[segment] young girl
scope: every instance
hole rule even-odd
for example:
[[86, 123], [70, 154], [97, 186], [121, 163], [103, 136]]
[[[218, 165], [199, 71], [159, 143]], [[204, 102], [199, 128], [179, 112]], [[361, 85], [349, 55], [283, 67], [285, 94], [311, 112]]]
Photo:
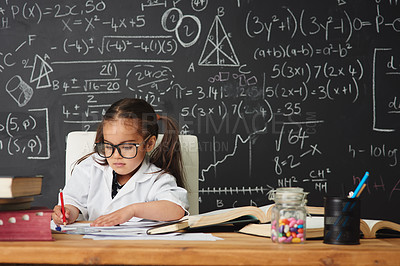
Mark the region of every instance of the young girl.
[[[65, 207], [65, 216], [68, 224], [73, 223], [78, 217], [80, 212], [86, 220], [93, 221], [91, 226], [110, 226], [123, 223], [134, 217], [163, 221], [174, 220], [182, 218], [188, 209], [187, 192], [184, 188], [184, 181], [178, 129], [175, 123], [167, 117], [155, 114], [154, 109], [144, 100], [127, 98], [118, 101], [109, 108], [97, 130], [96, 138], [95, 151], [81, 159], [75, 167], [71, 177], [63, 190]], [[152, 151], [155, 145], [159, 130], [158, 121], [165, 121], [165, 132], [161, 143]], [[61, 207], [56, 204], [52, 217], [55, 223], [59, 225], [63, 223]], [[150, 156], [145, 154], [151, 152]]]

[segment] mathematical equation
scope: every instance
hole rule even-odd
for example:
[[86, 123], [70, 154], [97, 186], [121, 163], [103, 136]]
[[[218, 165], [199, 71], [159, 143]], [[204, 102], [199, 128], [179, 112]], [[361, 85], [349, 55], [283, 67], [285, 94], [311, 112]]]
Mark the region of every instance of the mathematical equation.
[[24, 113], [9, 113], [0, 116], [0, 153], [6, 154], [12, 156], [16, 155], [25, 157], [28, 159], [46, 159], [50, 158], [49, 128], [48, 121], [48, 109], [39, 109], [35, 110], [31, 109], [28, 114]]
[[[284, 6], [280, 9], [284, 11], [284, 14], [274, 14], [268, 17], [257, 15], [258, 12], [252, 10], [247, 13], [246, 20], [246, 32], [249, 37], [253, 38], [257, 36], [263, 36], [267, 43], [274, 39], [277, 34], [282, 39], [294, 39], [300, 35], [303, 37], [318, 37], [323, 40], [328, 41], [337, 38], [338, 34], [345, 43], [349, 42], [356, 33], [368, 29], [372, 29], [378, 33], [384, 31], [388, 28], [394, 33], [400, 32], [400, 16], [394, 17], [393, 18], [386, 15], [381, 11], [381, 1], [375, 1], [376, 5], [376, 10], [375, 15], [372, 19], [364, 17], [353, 17], [345, 10], [336, 11], [336, 14], [327, 16], [322, 19], [320, 14], [314, 14], [307, 10], [303, 9], [296, 12], [289, 7]], [[396, 7], [397, 3], [390, 3], [392, 5]], [[344, 6], [347, 3], [343, 2]]]

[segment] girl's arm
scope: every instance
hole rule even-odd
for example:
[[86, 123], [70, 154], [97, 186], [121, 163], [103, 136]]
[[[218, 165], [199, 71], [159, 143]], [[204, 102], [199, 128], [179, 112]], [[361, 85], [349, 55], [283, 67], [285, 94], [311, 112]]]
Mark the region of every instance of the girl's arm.
[[141, 203], [137, 203], [129, 205], [114, 212], [106, 215], [101, 216], [94, 221], [90, 226], [111, 226], [123, 223], [129, 221], [133, 217], [143, 218], [145, 219], [163, 221], [169, 221], [181, 219], [185, 213], [184, 209], [180, 206], [170, 201], [164, 200], [154, 201]]

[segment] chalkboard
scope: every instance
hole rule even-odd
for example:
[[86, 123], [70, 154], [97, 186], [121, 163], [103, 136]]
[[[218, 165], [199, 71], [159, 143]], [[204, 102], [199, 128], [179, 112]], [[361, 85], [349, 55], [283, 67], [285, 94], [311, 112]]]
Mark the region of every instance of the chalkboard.
[[177, 120], [182, 134], [198, 135], [200, 152], [199, 203], [201, 212], [228, 207], [270, 204], [266, 194], [272, 189], [285, 186], [299, 186], [310, 192], [307, 204], [322, 206], [325, 195], [345, 195], [356, 187], [366, 170], [372, 175], [362, 197], [362, 217], [400, 221], [400, 174], [398, 161], [400, 113], [400, 5], [399, 1], [295, 0], [289, 1], [253, 0], [189, 0], [185, 1], [163, 0], [122, 1], [90, 0], [82, 1], [0, 0], [0, 174], [41, 174], [45, 176], [42, 195], [35, 200], [35, 204], [51, 207], [56, 203], [58, 189], [64, 186], [65, 137], [69, 132], [77, 130], [95, 130], [105, 111], [114, 101], [126, 97], [142, 98], [151, 103], [158, 113], [169, 115]]

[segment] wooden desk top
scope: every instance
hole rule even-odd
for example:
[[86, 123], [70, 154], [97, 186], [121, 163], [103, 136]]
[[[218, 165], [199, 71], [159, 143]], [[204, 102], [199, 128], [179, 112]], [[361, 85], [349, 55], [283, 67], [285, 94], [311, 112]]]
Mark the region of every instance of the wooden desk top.
[[273, 244], [270, 239], [236, 233], [217, 233], [213, 234], [224, 239], [212, 242], [208, 241], [174, 241], [152, 240], [89, 240], [77, 235], [70, 235], [54, 234], [55, 241], [21, 242], [0, 242], [0, 263], [26, 263], [49, 264], [97, 264], [140, 265], [286, 265], [290, 264], [299, 265], [400, 265], [400, 239], [361, 239], [361, 245], [331, 245], [323, 244], [321, 240], [307, 240], [305, 244]]

